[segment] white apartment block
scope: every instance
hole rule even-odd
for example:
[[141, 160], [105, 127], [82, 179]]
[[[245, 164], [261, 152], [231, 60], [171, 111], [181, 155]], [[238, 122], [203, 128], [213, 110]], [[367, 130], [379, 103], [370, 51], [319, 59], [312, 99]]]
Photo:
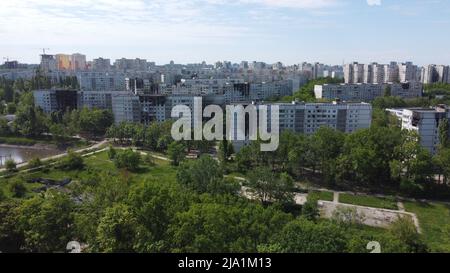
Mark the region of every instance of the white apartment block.
[[423, 68], [421, 72], [422, 72], [422, 81], [424, 84], [441, 83], [450, 83], [450, 68], [449, 66], [441, 65], [436, 65], [432, 64]]
[[360, 64], [356, 62], [354, 63], [344, 65], [344, 75], [345, 83], [378, 83], [401, 82], [409, 82], [420, 81], [420, 70], [417, 66], [410, 62], [403, 63], [399, 64], [395, 62], [391, 62], [390, 64], [380, 64], [376, 63], [366, 64]]
[[372, 114], [372, 105], [365, 103], [341, 103], [337, 102], [329, 103], [302, 103], [294, 102], [292, 103], [268, 104], [270, 110], [271, 105], [279, 105], [279, 125], [280, 131], [289, 130], [299, 133], [308, 134], [314, 134], [320, 127], [327, 127], [347, 133], [351, 133], [361, 129], [369, 128], [371, 126]]
[[332, 84], [316, 85], [314, 91], [316, 99], [325, 99], [330, 100], [339, 99], [345, 101], [371, 101], [380, 96], [384, 96], [386, 88], [390, 86], [391, 92], [391, 96], [395, 96], [405, 98], [414, 98], [422, 96], [423, 88], [423, 84], [419, 82], [406, 82], [402, 83], [374, 84], [366, 84], [362, 83], [354, 84]]
[[421, 146], [425, 148], [433, 154], [437, 153], [440, 142], [439, 137], [439, 124], [444, 120], [450, 120], [450, 112], [448, 107], [444, 106], [439, 106], [433, 109], [431, 108], [419, 108], [397, 109], [386, 109], [392, 114], [396, 115], [401, 121], [402, 129], [414, 131], [419, 135]]

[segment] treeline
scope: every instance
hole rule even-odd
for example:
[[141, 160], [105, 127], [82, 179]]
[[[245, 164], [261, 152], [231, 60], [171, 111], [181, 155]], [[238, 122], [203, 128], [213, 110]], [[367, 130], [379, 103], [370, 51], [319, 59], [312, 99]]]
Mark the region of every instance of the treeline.
[[[403, 219], [394, 224], [390, 230], [383, 233], [372, 233], [355, 222], [344, 221], [337, 215], [331, 221], [319, 220], [305, 209], [300, 216], [287, 212], [277, 203], [271, 205], [249, 200], [239, 195], [239, 184], [224, 178], [219, 163], [207, 155], [196, 161], [186, 161], [177, 169], [177, 181], [148, 179], [143, 181], [113, 170], [102, 170], [85, 166], [87, 173], [79, 178], [68, 193], [51, 190], [25, 200], [0, 198], [0, 250], [4, 252], [56, 252], [65, 251], [68, 241], [80, 241], [85, 252], [202, 252], [240, 253], [257, 252], [303, 253], [367, 252], [366, 243], [376, 240], [382, 244], [384, 252], [423, 252], [427, 250], [411, 223]], [[79, 160], [75, 160], [77, 168], [81, 168]]]
[[175, 142], [172, 137], [171, 132], [173, 121], [169, 120], [161, 123], [155, 122], [148, 125], [137, 123], [121, 122], [123, 123], [112, 125], [107, 131], [106, 136], [121, 145], [132, 145], [153, 151], [165, 153], [169, 153], [169, 151], [177, 148], [181, 150], [190, 151], [194, 150], [201, 154], [207, 153], [215, 146], [216, 142], [203, 140], [204, 141], [181, 141]]
[[[361, 130], [348, 135], [326, 127], [321, 128], [313, 135], [298, 134], [288, 131], [283, 132], [280, 137], [280, 146], [276, 152], [264, 153], [259, 150], [260, 145], [256, 142], [240, 150], [231, 161], [226, 164], [227, 171], [245, 173], [258, 167], [262, 167], [278, 173], [287, 172], [299, 180], [306, 179], [311, 179], [316, 183], [322, 184], [327, 186], [351, 190], [360, 190], [391, 193], [400, 193], [411, 196], [437, 198], [450, 198], [449, 174], [446, 170], [450, 167], [450, 152], [447, 146], [443, 146], [438, 154], [433, 156], [426, 150], [420, 146], [417, 135], [407, 131], [403, 131], [397, 127], [385, 127], [373, 126], [372, 128]], [[441, 137], [447, 136], [442, 132]], [[447, 139], [442, 143], [448, 143]]]

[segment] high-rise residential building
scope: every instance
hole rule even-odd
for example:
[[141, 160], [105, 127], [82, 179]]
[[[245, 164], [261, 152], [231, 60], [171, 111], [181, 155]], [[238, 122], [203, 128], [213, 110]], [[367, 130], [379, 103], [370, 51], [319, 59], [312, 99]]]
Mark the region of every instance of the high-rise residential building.
[[345, 101], [371, 101], [378, 97], [384, 96], [388, 86], [390, 89], [391, 96], [395, 96], [405, 98], [414, 98], [422, 96], [423, 88], [423, 84], [419, 82], [406, 82], [404, 83], [369, 84], [360, 83], [356, 84], [332, 84], [316, 85], [314, 91], [317, 99], [326, 99], [330, 100], [339, 99]]
[[73, 71], [81, 71], [86, 70], [86, 56], [82, 54], [76, 53], [71, 55], [70, 56], [70, 69]]
[[42, 54], [41, 56], [41, 60], [40, 67], [43, 72], [46, 73], [54, 71], [57, 69], [57, 62], [54, 55]]
[[398, 65], [399, 69], [399, 81], [401, 82], [405, 82], [409, 81], [410, 82], [417, 81], [421, 80], [416, 76], [418, 76], [418, 72], [419, 68], [411, 62], [407, 62]]
[[402, 129], [417, 132], [421, 146], [425, 148], [433, 154], [437, 153], [440, 142], [438, 129], [441, 122], [449, 122], [450, 118], [450, 109], [446, 106], [438, 106], [434, 108], [418, 108], [396, 109], [386, 109], [390, 112], [398, 117], [401, 121]]
[[129, 59], [123, 58], [115, 61], [114, 65], [117, 70], [127, 71], [128, 70], [143, 71], [147, 71], [147, 60], [143, 59], [135, 58], [137, 59]]
[[431, 64], [422, 68], [422, 82], [426, 84], [437, 83], [450, 83], [450, 70], [449, 66], [441, 65], [437, 65]]
[[399, 67], [397, 63], [398, 62], [392, 62], [389, 64], [384, 65], [384, 72], [385, 76], [384, 83], [393, 82], [399, 82]]
[[360, 83], [364, 82], [364, 65], [356, 62], [353, 63], [344, 65], [344, 77], [345, 83]]
[[355, 62], [355, 63], [348, 64], [344, 65], [344, 75], [345, 83], [379, 83], [404, 82], [411, 82], [420, 81], [420, 70], [417, 66], [410, 62], [399, 64], [395, 62], [391, 62], [390, 64], [386, 64], [382, 65], [377, 63], [365, 64], [360, 64]]
[[34, 101], [36, 106], [41, 108], [45, 113], [51, 113], [59, 111], [63, 111], [77, 109], [77, 91], [73, 90], [33, 90]]
[[112, 111], [114, 116], [114, 120], [116, 124], [124, 122], [128, 122], [137, 123], [141, 122], [141, 108], [140, 104], [139, 97], [129, 92], [125, 94], [121, 92], [119, 93], [112, 93]]
[[92, 65], [92, 69], [95, 71], [109, 71], [111, 68], [111, 63], [110, 59], [106, 59], [99, 57], [101, 58], [93, 59]]
[[66, 54], [57, 54], [55, 55], [56, 61], [57, 70], [70, 70], [71, 68], [71, 56]]

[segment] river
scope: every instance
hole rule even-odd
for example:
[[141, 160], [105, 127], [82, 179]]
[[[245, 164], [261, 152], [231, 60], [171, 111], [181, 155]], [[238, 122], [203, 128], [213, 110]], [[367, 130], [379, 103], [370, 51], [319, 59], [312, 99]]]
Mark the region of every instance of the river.
[[49, 147], [26, 147], [20, 146], [0, 145], [0, 166], [2, 166], [7, 159], [12, 159], [18, 164], [25, 162], [37, 157], [42, 158], [51, 156], [56, 155], [62, 152], [62, 151], [55, 148]]

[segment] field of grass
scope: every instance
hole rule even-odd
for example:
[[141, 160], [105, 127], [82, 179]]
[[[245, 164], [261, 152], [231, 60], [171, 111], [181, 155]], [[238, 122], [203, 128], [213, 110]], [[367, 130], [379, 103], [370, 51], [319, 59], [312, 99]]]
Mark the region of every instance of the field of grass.
[[[1, 178], [0, 185], [0, 190], [3, 190], [6, 196], [11, 196], [9, 189], [9, 183], [17, 178], [23, 178], [27, 180], [31, 178], [42, 178], [60, 181], [69, 178], [73, 180], [82, 180], [88, 178], [94, 172], [100, 173], [106, 170], [113, 176], [122, 175], [120, 170], [117, 169], [113, 162], [109, 160], [107, 152], [105, 151], [84, 158], [84, 162], [86, 167], [82, 170], [67, 171], [52, 167], [46, 170], [23, 174], [18, 174], [10, 178]], [[152, 166], [142, 163], [138, 171], [128, 173], [132, 181], [138, 181], [149, 178], [158, 180], [171, 181], [176, 181], [176, 169], [171, 166], [169, 162], [155, 158], [154, 161], [155, 165]], [[27, 196], [31, 196], [34, 194], [32, 190], [43, 186], [38, 183], [24, 183], [28, 191]]]
[[312, 191], [309, 195], [319, 200], [326, 201], [333, 201], [333, 192], [323, 191]]
[[441, 203], [432, 203], [406, 202], [404, 203], [406, 211], [414, 213], [417, 215], [423, 233], [424, 239], [433, 252], [443, 252], [450, 253], [450, 205]]
[[397, 204], [395, 198], [382, 198], [371, 196], [356, 195], [346, 194], [340, 194], [339, 200], [341, 203], [357, 205], [361, 206], [365, 206], [377, 208], [389, 209], [396, 210], [398, 209]]

